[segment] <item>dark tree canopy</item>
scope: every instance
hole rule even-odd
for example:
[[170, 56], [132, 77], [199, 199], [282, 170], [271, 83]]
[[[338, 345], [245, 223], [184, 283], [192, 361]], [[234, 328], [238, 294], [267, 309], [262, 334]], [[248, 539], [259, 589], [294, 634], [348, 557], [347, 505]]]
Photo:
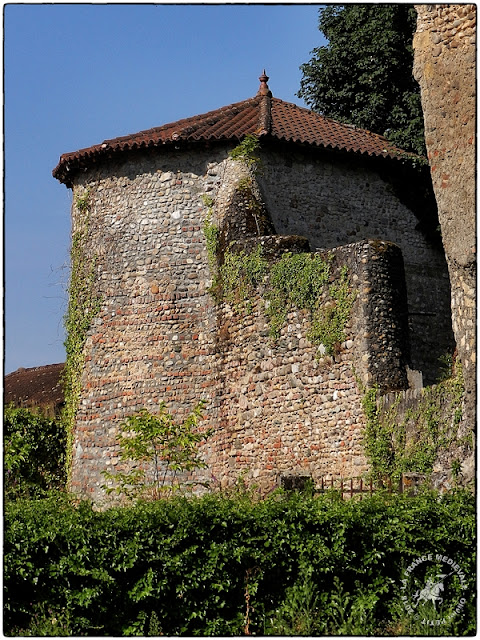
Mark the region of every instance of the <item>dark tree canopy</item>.
[[320, 10], [319, 19], [319, 29], [328, 41], [328, 45], [314, 49], [312, 59], [301, 67], [303, 76], [298, 96], [304, 99], [308, 106], [328, 117], [363, 128], [385, 136], [399, 148], [425, 155], [424, 129], [419, 87], [413, 76], [413, 36], [416, 26], [416, 12], [413, 5], [397, 4], [350, 4], [346, 5], [330, 5]]

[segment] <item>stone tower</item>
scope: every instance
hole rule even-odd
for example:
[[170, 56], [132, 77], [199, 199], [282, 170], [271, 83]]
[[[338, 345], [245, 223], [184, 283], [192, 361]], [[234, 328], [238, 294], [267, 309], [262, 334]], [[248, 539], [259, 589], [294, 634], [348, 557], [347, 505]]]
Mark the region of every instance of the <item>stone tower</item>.
[[[342, 124], [273, 97], [263, 73], [257, 94], [252, 98], [191, 118], [62, 155], [53, 175], [73, 191], [72, 266], [69, 321], [70, 350], [71, 488], [100, 502], [104, 500], [102, 471], [119, 469], [119, 451], [116, 439], [122, 420], [144, 407], [154, 412], [163, 401], [178, 416], [186, 415], [202, 397], [206, 400], [206, 424], [215, 432], [201, 448], [208, 467], [202, 478], [224, 486], [233, 483], [243, 471], [267, 490], [284, 474], [359, 476], [367, 467], [363, 446], [362, 386], [377, 384], [384, 390], [408, 388], [409, 369], [421, 370], [425, 378], [434, 378], [436, 357], [452, 347], [448, 274], [443, 253], [421, 230], [429, 221], [421, 218], [429, 207], [401, 195], [425, 191], [402, 153], [380, 136]], [[218, 226], [222, 252], [236, 242], [239, 250], [261, 246], [271, 260], [285, 253], [312, 252], [330, 259], [333, 279], [347, 266], [356, 301], [342, 341], [331, 356], [309, 341], [310, 319], [303, 310], [290, 310], [276, 342], [270, 339], [264, 301], [257, 295], [248, 314], [239, 313], [232, 304], [215, 300], [209, 290], [214, 276], [204, 231], [207, 219]], [[253, 165], [232, 153], [248, 135], [260, 144]]]
[[415, 54], [414, 75], [420, 85], [425, 124], [425, 137], [428, 154], [452, 288], [452, 317], [459, 357], [464, 368], [467, 397], [468, 419], [472, 428], [475, 424], [476, 396], [476, 131], [476, 6], [472, 4], [417, 5], [418, 20], [414, 44]]

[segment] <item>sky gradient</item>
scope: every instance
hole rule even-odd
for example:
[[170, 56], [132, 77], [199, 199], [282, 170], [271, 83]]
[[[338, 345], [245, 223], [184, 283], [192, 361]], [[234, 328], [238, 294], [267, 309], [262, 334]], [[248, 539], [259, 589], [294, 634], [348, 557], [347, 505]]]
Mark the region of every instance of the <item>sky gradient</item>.
[[60, 362], [65, 360], [63, 318], [66, 311], [69, 261], [71, 191], [54, 179], [51, 173], [62, 153], [78, 150], [103, 141], [209, 111], [256, 95], [259, 84], [258, 78], [264, 67], [270, 77], [269, 85], [275, 97], [304, 106], [296, 94], [300, 87], [300, 65], [309, 60], [312, 49], [325, 43], [318, 29], [318, 5], [154, 5], [10, 4], [4, 6], [4, 127], [5, 215], [4, 219], [5, 313], [5, 374], [22, 367], [30, 367]]

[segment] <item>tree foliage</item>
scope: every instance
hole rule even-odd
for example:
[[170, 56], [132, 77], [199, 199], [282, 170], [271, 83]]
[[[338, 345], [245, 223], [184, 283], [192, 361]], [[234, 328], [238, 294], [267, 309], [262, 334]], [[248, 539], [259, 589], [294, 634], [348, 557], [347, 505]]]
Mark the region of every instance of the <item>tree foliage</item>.
[[416, 11], [413, 5], [395, 4], [351, 4], [347, 5], [330, 5], [320, 10], [319, 19], [319, 29], [328, 40], [328, 44], [314, 49], [311, 60], [301, 66], [303, 76], [298, 94], [313, 109], [328, 117], [366, 129], [385, 136], [395, 145], [405, 150], [425, 155], [423, 119], [419, 87], [413, 76], [413, 36], [416, 26]]
[[30, 497], [39, 497], [52, 489], [62, 489], [65, 484], [65, 454], [66, 438], [65, 431], [60, 422], [24, 408], [16, 408], [9, 406], [4, 409], [4, 483], [5, 497], [11, 499]]
[[186, 472], [206, 467], [198, 451], [198, 444], [212, 433], [212, 430], [197, 431], [199, 421], [203, 418], [202, 411], [205, 402], [201, 400], [183, 422], [178, 424], [162, 402], [156, 415], [145, 409], [134, 415], [128, 417], [122, 424], [122, 432], [118, 439], [121, 451], [120, 456], [121, 461], [136, 465], [125, 473], [118, 471], [114, 473], [103, 472], [106, 479], [114, 482], [117, 487], [105, 486], [107, 493], [114, 491], [128, 497], [151, 497], [157, 500], [165, 491], [170, 492], [187, 484], [180, 476]]

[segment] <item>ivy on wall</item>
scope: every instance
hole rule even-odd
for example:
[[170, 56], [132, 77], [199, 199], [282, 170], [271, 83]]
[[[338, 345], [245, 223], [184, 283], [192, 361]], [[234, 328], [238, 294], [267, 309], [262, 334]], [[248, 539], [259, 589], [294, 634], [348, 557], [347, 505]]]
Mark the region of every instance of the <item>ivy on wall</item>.
[[72, 235], [71, 254], [71, 272], [68, 290], [69, 300], [67, 311], [64, 320], [66, 332], [66, 363], [63, 376], [63, 380], [65, 399], [65, 405], [62, 418], [66, 429], [67, 441], [67, 452], [66, 459], [67, 481], [70, 481], [73, 451], [73, 439], [75, 420], [80, 400], [81, 390], [81, 378], [85, 360], [84, 347], [88, 331], [94, 318], [99, 312], [101, 299], [95, 292], [96, 257], [88, 254], [86, 250], [86, 241], [88, 236], [90, 212], [89, 191], [87, 188], [82, 195], [76, 197], [75, 204], [78, 214], [76, 220], [76, 227]]
[[[399, 406], [402, 396], [400, 392], [391, 407], [386, 412], [381, 411], [377, 403], [378, 388], [374, 387], [364, 392], [363, 407], [367, 418], [365, 436], [365, 450], [370, 462], [373, 475], [379, 478], [398, 479], [402, 472], [416, 472], [428, 475], [432, 473], [434, 463], [438, 455], [456, 446], [472, 445], [468, 438], [460, 438], [458, 434], [459, 425], [462, 419], [462, 403], [464, 392], [464, 384], [461, 366], [458, 362], [453, 376], [425, 389], [421, 399], [415, 408], [407, 409], [402, 419], [399, 415]], [[458, 464], [454, 462], [451, 470], [454, 477], [459, 471]]]
[[250, 314], [253, 309], [253, 301], [260, 290], [265, 306], [265, 312], [269, 321], [271, 338], [277, 340], [286, 321], [288, 313], [293, 310], [304, 310], [309, 313], [311, 325], [307, 338], [320, 348], [320, 352], [332, 355], [345, 339], [345, 328], [348, 322], [356, 293], [351, 289], [347, 267], [342, 267], [339, 275], [331, 284], [331, 258], [324, 259], [321, 255], [313, 253], [284, 253], [279, 260], [271, 262], [264, 256], [261, 244], [249, 253], [244, 250], [237, 252], [229, 248], [223, 254], [223, 261], [220, 266], [214, 258], [218, 247], [209, 239], [218, 237], [218, 231], [213, 232], [208, 219], [204, 227], [209, 265], [213, 272], [211, 292], [217, 303], [225, 302], [233, 306], [236, 312]]
[[234, 306], [237, 312], [243, 311], [249, 314], [252, 312], [252, 300], [255, 295], [257, 288], [268, 274], [269, 268], [268, 262], [264, 257], [262, 253], [262, 248], [259, 244], [252, 252], [248, 253], [243, 250], [239, 253], [233, 252], [228, 249], [224, 252], [223, 259], [223, 263], [219, 268], [219, 279], [223, 301]]
[[318, 254], [308, 253], [291, 254], [287, 252], [271, 267], [270, 279], [266, 297], [268, 303], [267, 314], [270, 319], [272, 337], [277, 338], [290, 310], [294, 308], [308, 310], [312, 325], [306, 337], [314, 344], [323, 347], [325, 353], [331, 356], [345, 338], [345, 330], [355, 298], [355, 292], [351, 290], [347, 267], [342, 267], [339, 275], [331, 285], [331, 255], [326, 260]]
[[[260, 290], [265, 303], [265, 311], [270, 324], [270, 336], [277, 341], [290, 310], [306, 310], [310, 316], [311, 326], [306, 338], [319, 347], [321, 354], [333, 355], [345, 338], [345, 330], [355, 298], [355, 293], [351, 288], [346, 265], [341, 269], [338, 277], [331, 283], [331, 256], [326, 259], [315, 253], [285, 253], [276, 261], [267, 260], [260, 244], [250, 252], [233, 250], [232, 243], [224, 249], [220, 244], [220, 228], [213, 223], [214, 200], [205, 194], [203, 200], [207, 210], [204, 227], [208, 262], [212, 276], [212, 284], [210, 291], [217, 304], [225, 302], [233, 306], [237, 312], [252, 313], [253, 300]], [[258, 170], [260, 159], [257, 154], [260, 146], [257, 136], [249, 135], [228, 154], [230, 158], [244, 163], [249, 169]], [[251, 190], [251, 177], [246, 176], [236, 185], [239, 192]], [[257, 217], [261, 214], [259, 205], [255, 202], [259, 210], [253, 212], [258, 227]]]
[[248, 254], [244, 251], [237, 254], [227, 251], [220, 273], [224, 301], [235, 304], [238, 311], [242, 306], [250, 314], [252, 307], [252, 299], [259, 284], [263, 283], [262, 296], [265, 302], [265, 311], [270, 324], [270, 335], [275, 341], [279, 338], [289, 312], [293, 310], [304, 310], [309, 313], [311, 326], [306, 337], [320, 348], [320, 352], [332, 355], [345, 339], [345, 329], [356, 294], [351, 290], [346, 267], [341, 269], [339, 277], [331, 284], [331, 258], [325, 259], [316, 253], [284, 253], [280, 259], [271, 263], [262, 255], [262, 248], [259, 244], [256, 249]]
[[213, 222], [213, 209], [214, 201], [210, 196], [203, 194], [202, 198], [207, 210], [203, 227], [203, 231], [206, 243], [207, 257], [209, 267], [212, 278], [212, 283], [210, 288], [210, 292], [215, 298], [218, 287], [218, 279], [217, 266], [219, 242], [219, 226]]
[[214, 200], [205, 194], [202, 197], [204, 205], [208, 208], [203, 229], [206, 241], [208, 263], [211, 271], [215, 271], [216, 268], [217, 258], [218, 243], [219, 227], [212, 222]]
[[241, 161], [249, 167], [258, 166], [261, 161], [257, 154], [260, 147], [258, 137], [252, 134], [250, 134], [245, 136], [241, 143], [232, 150], [228, 154], [231, 159]]

